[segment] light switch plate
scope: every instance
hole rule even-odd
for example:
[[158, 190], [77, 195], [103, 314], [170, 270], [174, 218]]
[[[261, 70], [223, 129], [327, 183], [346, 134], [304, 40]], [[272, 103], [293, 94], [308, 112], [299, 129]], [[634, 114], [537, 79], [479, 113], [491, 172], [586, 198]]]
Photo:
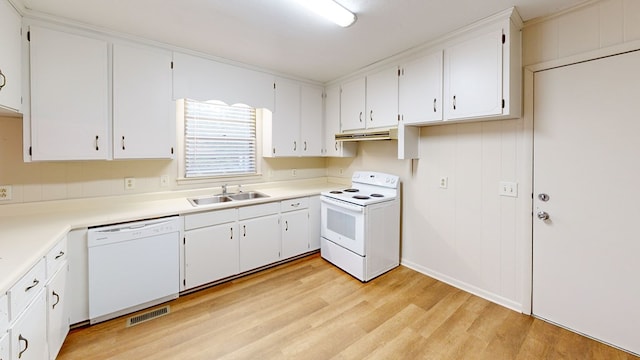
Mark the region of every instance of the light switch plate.
[[516, 182], [500, 181], [499, 186], [499, 196], [517, 197], [518, 195], [518, 185]]

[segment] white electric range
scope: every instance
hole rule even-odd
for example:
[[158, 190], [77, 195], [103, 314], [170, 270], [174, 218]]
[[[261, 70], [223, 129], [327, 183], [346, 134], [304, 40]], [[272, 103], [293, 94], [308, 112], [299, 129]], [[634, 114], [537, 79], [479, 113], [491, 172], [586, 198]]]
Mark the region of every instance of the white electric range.
[[400, 213], [399, 176], [370, 171], [358, 171], [353, 174], [351, 187], [341, 190], [321, 192], [321, 256], [361, 281], [366, 282], [398, 266], [400, 255]]

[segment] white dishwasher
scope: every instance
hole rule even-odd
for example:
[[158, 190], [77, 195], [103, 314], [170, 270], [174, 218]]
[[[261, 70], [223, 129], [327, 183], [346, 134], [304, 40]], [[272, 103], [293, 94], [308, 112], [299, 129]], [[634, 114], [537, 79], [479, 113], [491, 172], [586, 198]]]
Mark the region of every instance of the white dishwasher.
[[92, 324], [110, 319], [173, 299], [178, 298], [179, 286], [179, 248], [181, 224], [178, 216], [92, 228], [88, 229], [89, 317]]

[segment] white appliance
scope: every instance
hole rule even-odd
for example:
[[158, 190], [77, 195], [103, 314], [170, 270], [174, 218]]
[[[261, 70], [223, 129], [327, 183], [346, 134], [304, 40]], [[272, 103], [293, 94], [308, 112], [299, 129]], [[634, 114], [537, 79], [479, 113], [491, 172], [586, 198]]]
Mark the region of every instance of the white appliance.
[[398, 266], [400, 255], [400, 217], [399, 176], [369, 171], [358, 171], [353, 174], [351, 187], [343, 190], [327, 191], [321, 193], [321, 256], [361, 281], [366, 282]]
[[92, 324], [113, 318], [170, 300], [178, 297], [179, 287], [179, 253], [181, 224], [178, 216], [88, 229], [89, 314], [90, 322]]

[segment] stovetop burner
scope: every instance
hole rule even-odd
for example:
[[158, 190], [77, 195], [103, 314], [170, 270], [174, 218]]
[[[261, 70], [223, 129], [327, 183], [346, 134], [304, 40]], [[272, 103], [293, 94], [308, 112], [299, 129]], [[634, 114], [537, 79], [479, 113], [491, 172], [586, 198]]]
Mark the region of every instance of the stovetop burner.
[[384, 195], [376, 193], [370, 194], [371, 197], [375, 197], [379, 198], [384, 197]]
[[366, 200], [370, 198], [369, 196], [361, 195], [356, 195], [352, 197], [355, 199], [362, 200]]
[[337, 190], [333, 190], [335, 191], [330, 191], [331, 194], [341, 194], [344, 192]]
[[359, 189], [352, 188], [348, 188], [350, 189], [346, 189], [342, 191], [352, 193], [359, 192]]

